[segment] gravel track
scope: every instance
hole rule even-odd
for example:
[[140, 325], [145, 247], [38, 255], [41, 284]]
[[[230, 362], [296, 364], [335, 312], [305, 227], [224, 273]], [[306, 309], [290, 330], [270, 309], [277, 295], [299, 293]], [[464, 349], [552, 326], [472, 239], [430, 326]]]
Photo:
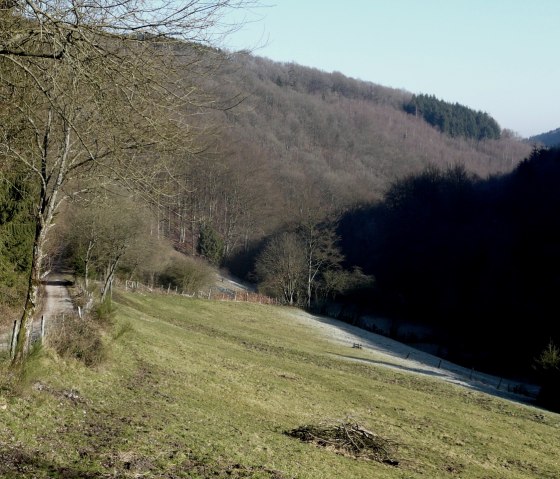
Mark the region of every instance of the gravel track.
[[74, 312], [74, 307], [68, 292], [67, 286], [71, 283], [61, 274], [49, 274], [44, 281], [45, 294], [46, 298], [42, 314], [47, 318], [51, 318], [63, 314], [70, 314]]

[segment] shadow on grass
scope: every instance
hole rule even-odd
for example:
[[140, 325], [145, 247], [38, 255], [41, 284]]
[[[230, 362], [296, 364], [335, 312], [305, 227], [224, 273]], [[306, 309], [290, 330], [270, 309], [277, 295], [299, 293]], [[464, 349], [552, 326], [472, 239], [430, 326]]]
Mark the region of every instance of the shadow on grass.
[[417, 368], [402, 365], [384, 361], [370, 359], [349, 355], [345, 355], [334, 353], [330, 353], [336, 356], [353, 361], [386, 367], [408, 373], [412, 373], [442, 379], [453, 384], [457, 384], [472, 390], [491, 395], [507, 399], [518, 403], [535, 405], [535, 397], [499, 389], [494, 385], [490, 384], [474, 379], [469, 379], [463, 375], [454, 373], [447, 369], [440, 373], [431, 369]]
[[167, 470], [161, 470], [149, 460], [136, 457], [129, 460], [118, 460], [110, 463], [107, 472], [89, 471], [76, 467], [60, 465], [41, 457], [39, 450], [34, 453], [13, 447], [5, 448], [0, 445], [0, 477], [13, 479], [18, 478], [47, 477], [61, 479], [97, 479], [119, 477], [146, 477], [144, 474], [154, 477], [176, 478], [181, 477], [210, 477], [220, 479], [224, 479], [232, 477], [249, 479], [256, 477], [267, 479], [288, 479], [282, 472], [260, 466], [246, 466], [239, 464], [208, 464], [194, 460], [188, 459], [179, 464], [172, 466]]

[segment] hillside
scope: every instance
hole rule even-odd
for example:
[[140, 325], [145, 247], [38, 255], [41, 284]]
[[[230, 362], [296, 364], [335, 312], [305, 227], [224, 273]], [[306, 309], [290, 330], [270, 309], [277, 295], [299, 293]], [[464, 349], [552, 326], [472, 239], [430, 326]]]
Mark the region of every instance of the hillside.
[[224, 59], [219, 72], [205, 78], [200, 87], [215, 94], [217, 109], [196, 118], [211, 127], [206, 146], [199, 155], [182, 164], [175, 176], [185, 179], [178, 200], [161, 213], [160, 225], [164, 233], [174, 240], [178, 248], [189, 253], [196, 253], [197, 224], [204, 223], [211, 226], [223, 239], [226, 258], [242, 252], [292, 221], [295, 212], [305, 208], [321, 210], [325, 214], [342, 211], [352, 206], [380, 200], [391, 184], [398, 178], [421, 171], [428, 165], [446, 167], [459, 164], [482, 177], [510, 171], [531, 152], [531, 146], [505, 131], [499, 139], [481, 141], [446, 135], [419, 117], [406, 113], [404, 106], [413, 98], [411, 93], [345, 77], [342, 73], [328, 73], [295, 64], [283, 64], [252, 55], [238, 54]]
[[[294, 309], [185, 299], [180, 297], [126, 294], [118, 296], [117, 322], [112, 333], [106, 336], [107, 360], [92, 370], [71, 359], [60, 360], [47, 349], [33, 353], [23, 382], [11, 384], [4, 373], [0, 385], [0, 477], [64, 477], [96, 479], [109, 477], [224, 478], [355, 478], [450, 477], [457, 474], [465, 478], [557, 478], [560, 471], [555, 447], [560, 440], [560, 416], [525, 405], [514, 403], [440, 381], [379, 366], [382, 357], [370, 352], [327, 342], [293, 316]], [[337, 453], [333, 448], [318, 447], [284, 434], [297, 428], [344, 423], [358, 424], [361, 429], [375, 434], [384, 452], [378, 452], [379, 462]], [[347, 357], [362, 358], [362, 363], [349, 362]]]
[[482, 176], [509, 171], [530, 152], [530, 147], [519, 140], [506, 135], [500, 140], [475, 141], [443, 134], [421, 118], [406, 113], [404, 107], [412, 98], [411, 93], [349, 78], [340, 73], [328, 73], [295, 64], [284, 64], [253, 56], [237, 55], [226, 69], [228, 87], [245, 92], [249, 96], [241, 106], [225, 115], [234, 145], [250, 143], [255, 151], [245, 153], [249, 161], [262, 162], [271, 167], [279, 177], [280, 185], [288, 184], [302, 186], [308, 183], [327, 191], [326, 197], [336, 197], [335, 203], [340, 205], [377, 199], [395, 179], [420, 170], [429, 164], [444, 166], [462, 164], [470, 171]]
[[[556, 323], [548, 320], [548, 312], [555, 307], [560, 266], [557, 247], [560, 236], [560, 196], [557, 191], [560, 178], [560, 150], [537, 150], [508, 174], [484, 180], [470, 176], [462, 169], [443, 171], [432, 169], [400, 181], [391, 188], [383, 202], [351, 211], [342, 217], [338, 231], [346, 261], [375, 276], [376, 284], [363, 295], [362, 306], [376, 314], [436, 327], [451, 357], [457, 361], [503, 374], [535, 374], [535, 360], [549, 342], [559, 343], [560, 329]], [[532, 318], [530, 327], [512, 328], [511, 324], [524, 324], [528, 317]]]
[[554, 130], [534, 136], [530, 137], [529, 140], [532, 144], [533, 143], [541, 144], [547, 147], [554, 147], [560, 145], [560, 128]]

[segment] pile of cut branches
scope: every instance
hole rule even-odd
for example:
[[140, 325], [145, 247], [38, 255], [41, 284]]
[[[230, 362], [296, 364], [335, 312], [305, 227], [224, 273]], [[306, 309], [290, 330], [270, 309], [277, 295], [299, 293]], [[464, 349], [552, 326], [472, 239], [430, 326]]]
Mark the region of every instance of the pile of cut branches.
[[287, 435], [299, 439], [304, 442], [308, 442], [313, 443], [318, 446], [330, 449], [340, 454], [349, 455], [353, 457], [372, 460], [395, 466], [400, 462], [391, 457], [397, 448], [395, 443], [379, 436], [355, 423], [342, 423], [337, 425], [305, 425], [286, 432]]

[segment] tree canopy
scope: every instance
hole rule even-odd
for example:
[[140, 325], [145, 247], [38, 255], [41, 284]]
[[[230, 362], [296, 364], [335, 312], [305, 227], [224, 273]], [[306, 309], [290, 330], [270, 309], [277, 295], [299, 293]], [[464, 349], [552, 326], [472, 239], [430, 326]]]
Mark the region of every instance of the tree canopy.
[[418, 95], [413, 95], [410, 101], [404, 104], [404, 109], [407, 113], [422, 117], [428, 123], [437, 128], [442, 132], [454, 137], [464, 137], [478, 140], [493, 139], [499, 139], [501, 134], [501, 130], [498, 124], [491, 116], [484, 112], [479, 111], [475, 111], [458, 103], [449, 103], [438, 99], [433, 95], [420, 94]]
[[15, 168], [24, 173], [37, 192], [33, 206], [34, 235], [28, 292], [14, 359], [15, 364], [23, 360], [29, 344], [30, 320], [35, 311], [47, 240], [55, 215], [65, 201], [117, 183], [123, 188], [134, 190], [153, 200], [164, 178], [173, 178], [172, 158], [187, 158], [199, 150], [199, 124], [193, 125], [189, 116], [213, 105], [213, 101], [201, 89], [197, 76], [206, 74], [212, 69], [213, 51], [204, 47], [217, 27], [220, 13], [229, 8], [240, 6], [246, 2], [234, 0], [217, 1], [191, 0], [187, 2], [171, 1], [155, 3], [131, 0], [116, 3], [108, 1], [63, 0], [58, 2], [14, 0], [0, 5], [0, 119], [2, 130], [0, 138], [0, 173]]

